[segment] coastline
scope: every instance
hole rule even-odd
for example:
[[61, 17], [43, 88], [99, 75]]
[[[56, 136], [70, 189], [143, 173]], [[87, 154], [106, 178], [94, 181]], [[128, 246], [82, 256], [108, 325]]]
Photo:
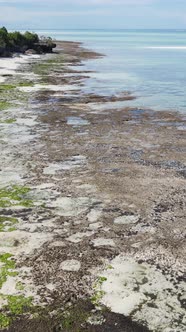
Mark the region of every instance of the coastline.
[[[9, 285], [15, 296], [32, 296], [34, 305], [44, 304], [50, 309], [44, 320], [31, 320], [22, 313], [8, 331], [24, 331], [25, 324], [29, 324], [29, 332], [46, 330], [51, 331], [58, 327], [60, 332], [66, 330], [60, 320], [65, 321], [63, 314], [77, 306], [83, 309], [80, 316], [78, 311], [72, 315], [84, 317], [79, 323], [83, 331], [124, 331], [147, 331], [164, 330], [166, 326], [178, 331], [184, 331], [183, 313], [184, 301], [183, 289], [184, 245], [184, 195], [185, 191], [184, 136], [185, 122], [181, 114], [170, 112], [159, 112], [134, 108], [117, 108], [117, 102], [127, 100], [135, 97], [125, 92], [119, 96], [103, 96], [84, 93], [82, 88], [90, 74], [83, 70], [83, 61], [101, 56], [94, 52], [85, 50], [80, 43], [62, 42], [58, 46], [58, 52], [63, 48], [63, 53], [49, 55], [36, 59], [32, 66], [26, 65], [19, 77], [24, 83], [27, 72], [34, 73], [29, 83], [16, 86], [20, 98], [17, 108], [7, 109], [1, 112], [5, 119], [16, 119], [11, 123], [1, 123], [3, 156], [0, 164], [1, 173], [0, 178], [15, 179], [18, 174], [16, 186], [29, 188], [21, 191], [19, 205], [1, 207], [1, 214], [18, 219], [16, 230], [0, 233], [0, 243], [9, 242], [9, 253], [14, 255], [18, 277], [10, 277], [4, 284], [0, 292], [6, 292]], [[116, 108], [101, 111], [93, 106], [109, 102], [116, 103]], [[122, 304], [122, 299], [127, 297], [125, 291], [137, 297], [137, 304], [132, 298]], [[130, 274], [122, 279], [126, 267], [132, 268], [132, 282]], [[15, 285], [19, 282], [24, 283], [24, 289], [17, 291]], [[122, 306], [128, 307], [128, 313], [118, 312]], [[117, 283], [118, 290], [113, 288], [113, 278]], [[94, 306], [103, 306], [101, 310], [94, 311]], [[112, 311], [104, 310], [105, 306], [110, 307]], [[55, 308], [57, 315], [51, 316]], [[162, 316], [167, 318], [161, 323]], [[82, 300], [86, 304], [78, 305]], [[59, 315], [58, 308], [63, 308]], [[127, 285], [123, 291], [122, 284]], [[2, 186], [7, 188], [8, 182]], [[28, 271], [23, 279], [24, 271]], [[129, 316], [127, 320], [122, 314]], [[6, 252], [6, 247], [0, 250]]]

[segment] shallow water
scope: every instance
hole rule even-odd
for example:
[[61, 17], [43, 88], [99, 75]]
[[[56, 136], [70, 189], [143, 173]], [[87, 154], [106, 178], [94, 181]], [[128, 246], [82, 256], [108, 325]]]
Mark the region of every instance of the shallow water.
[[128, 90], [139, 97], [137, 100], [126, 102], [126, 105], [136, 105], [140, 107], [150, 107], [156, 109], [172, 109], [186, 112], [186, 96], [185, 92], [186, 78], [185, 71], [186, 73], [186, 30], [144, 30], [115, 30], [111, 31], [97, 30], [53, 30], [47, 31], [37, 31], [41, 34], [49, 35], [59, 40], [65, 40], [80, 41], [84, 42], [86, 46], [107, 55], [107, 57], [92, 61], [88, 61], [86, 65], [88, 69], [91, 69], [98, 72], [91, 75], [93, 80], [88, 80], [85, 89], [92, 92], [108, 94]]

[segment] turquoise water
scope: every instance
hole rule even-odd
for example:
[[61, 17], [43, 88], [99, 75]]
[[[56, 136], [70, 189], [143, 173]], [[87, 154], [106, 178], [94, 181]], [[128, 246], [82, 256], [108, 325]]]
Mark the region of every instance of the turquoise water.
[[127, 105], [136, 105], [140, 107], [148, 107], [156, 109], [171, 109], [186, 113], [186, 30], [149, 31], [137, 30], [119, 30], [109, 31], [95, 30], [57, 31], [52, 30], [48, 31], [39, 31], [39, 33], [49, 35], [59, 40], [82, 41], [88, 47], [106, 55], [104, 58], [86, 62], [86, 68], [97, 72], [91, 75], [92, 79], [88, 81], [87, 90], [89, 91], [107, 94], [120, 92], [126, 90], [137, 96], [137, 100], [128, 102]]

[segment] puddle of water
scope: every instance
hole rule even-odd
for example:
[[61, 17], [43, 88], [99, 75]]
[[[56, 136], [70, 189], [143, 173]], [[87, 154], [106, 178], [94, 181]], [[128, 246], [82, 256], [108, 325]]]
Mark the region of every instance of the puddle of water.
[[178, 126], [177, 129], [181, 131], [185, 131], [186, 129], [186, 125], [180, 125], [182, 126]]
[[78, 117], [70, 116], [72, 117], [67, 117], [67, 123], [68, 125], [77, 126], [82, 126], [91, 124], [89, 122], [89, 121], [86, 120], [81, 118], [82, 117]]
[[143, 109], [135, 109], [130, 111], [129, 110], [129, 114], [130, 114], [135, 117], [138, 117], [142, 115], [147, 111]]

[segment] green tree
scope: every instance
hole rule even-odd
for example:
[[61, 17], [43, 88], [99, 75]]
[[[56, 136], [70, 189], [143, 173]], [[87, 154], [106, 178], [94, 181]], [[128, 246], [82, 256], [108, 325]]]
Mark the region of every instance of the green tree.
[[2, 48], [6, 48], [6, 47], [8, 43], [8, 32], [6, 28], [5, 27], [1, 27], [3, 28], [0, 28], [0, 47]]

